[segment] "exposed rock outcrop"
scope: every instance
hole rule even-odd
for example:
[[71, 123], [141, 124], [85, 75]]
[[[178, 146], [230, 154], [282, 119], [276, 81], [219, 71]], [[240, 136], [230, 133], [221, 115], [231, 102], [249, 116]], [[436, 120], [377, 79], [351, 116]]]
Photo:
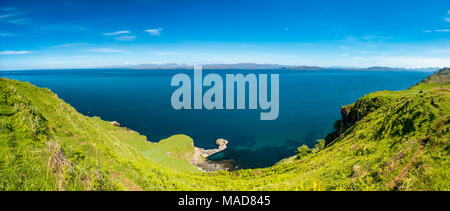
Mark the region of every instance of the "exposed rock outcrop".
[[226, 149], [227, 147], [228, 141], [220, 138], [216, 140], [216, 145], [217, 143], [218, 148], [214, 149], [207, 149], [196, 147], [194, 145], [194, 155], [192, 161], [192, 163], [198, 167], [205, 166], [203, 165], [208, 164], [207, 159], [210, 156], [217, 153], [222, 151]]
[[113, 126], [123, 127], [119, 122], [115, 121], [111, 121], [110, 124], [115, 125]]
[[230, 159], [226, 160], [215, 161], [207, 160], [202, 163], [199, 163], [195, 165], [197, 168], [205, 172], [213, 172], [222, 170], [227, 171], [232, 171], [237, 169], [234, 162], [236, 162], [234, 160]]
[[127, 131], [132, 132], [137, 132], [133, 130], [132, 130], [127, 127], [126, 127], [120, 123], [116, 121], [111, 121], [110, 124], [111, 124], [118, 127], [125, 128]]
[[341, 119], [336, 121], [334, 124], [334, 132], [328, 134], [325, 138], [327, 144], [332, 142], [349, 128], [359, 121], [368, 114], [376, 110], [386, 104], [389, 98], [377, 97], [373, 97], [364, 96], [354, 103], [350, 105], [342, 106], [341, 109]]
[[197, 159], [200, 160], [205, 159], [210, 156], [217, 153], [222, 151], [226, 149], [228, 141], [224, 139], [218, 139], [217, 138], [216, 143], [218, 146], [218, 148], [214, 149], [205, 149], [197, 147], [195, 147], [194, 158], [195, 161], [196, 159], [197, 161], [196, 157], [200, 159]]

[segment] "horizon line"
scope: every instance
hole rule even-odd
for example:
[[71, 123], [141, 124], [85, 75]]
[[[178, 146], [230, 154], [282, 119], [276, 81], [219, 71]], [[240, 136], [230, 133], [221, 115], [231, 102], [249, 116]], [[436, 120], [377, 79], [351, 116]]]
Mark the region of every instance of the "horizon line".
[[[287, 65], [272, 63], [244, 63], [221, 63], [213, 64], [215, 63], [198, 65], [188, 64], [168, 63], [154, 64], [150, 63], [146, 64], [124, 65], [123, 66], [119, 65], [106, 66], [78, 67], [50, 68], [38, 68], [16, 69], [0, 69], [0, 71], [21, 71], [44, 70], [76, 70], [99, 69], [168, 69], [166, 70], [175, 69], [192, 69], [196, 66], [201, 66], [205, 69], [232, 69], [267, 70], [271, 69], [306, 70], [311, 70], [315, 67], [315, 70], [355, 70], [359, 71], [366, 70], [373, 70], [382, 71], [381, 69], [387, 69], [383, 71], [417, 70], [430, 69], [436, 69], [449, 68], [445, 66], [441, 66], [415, 67], [411, 68], [398, 66], [368, 66], [364, 67], [350, 66], [326, 66], [304, 65]], [[224, 67], [227, 66], [231, 66], [234, 65], [240, 65], [275, 66], [273, 67], [260, 68], [244, 67]], [[172, 66], [163, 66], [165, 65], [174, 65]], [[218, 67], [210, 67], [216, 65]]]

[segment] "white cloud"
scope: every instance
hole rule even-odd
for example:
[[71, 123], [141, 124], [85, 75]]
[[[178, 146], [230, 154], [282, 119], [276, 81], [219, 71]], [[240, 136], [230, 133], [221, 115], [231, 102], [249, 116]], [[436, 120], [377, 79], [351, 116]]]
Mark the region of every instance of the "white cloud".
[[0, 51], [0, 55], [14, 55], [27, 54], [32, 52], [30, 51], [18, 51], [9, 50], [5, 51]]
[[128, 34], [131, 32], [127, 30], [123, 30], [125, 31], [118, 31], [110, 33], [105, 33], [102, 35], [111, 36], [122, 34]]
[[4, 15], [0, 15], [0, 19], [4, 19], [9, 17], [13, 17], [13, 15], [11, 14], [8, 14]]
[[59, 48], [71, 47], [80, 46], [89, 45], [89, 43], [65, 43], [67, 44], [63, 44], [54, 46], [52, 47]]
[[4, 14], [0, 14], [0, 21], [11, 24], [20, 24], [18, 25], [27, 24], [28, 22], [28, 20], [22, 16], [24, 16], [26, 14], [22, 12], [15, 9], [16, 8], [8, 7], [0, 7], [0, 11], [6, 12]]
[[155, 36], [160, 36], [161, 34], [161, 30], [162, 32], [163, 28], [157, 28], [153, 29], [149, 29], [144, 31], [150, 33], [150, 35]]
[[27, 24], [28, 22], [28, 20], [23, 18], [19, 18], [21, 19], [16, 19], [8, 20], [5, 22], [12, 24], [16, 24], [20, 25]]
[[[433, 31], [436, 32], [450, 32], [450, 29], [438, 29], [436, 30]], [[431, 30], [427, 30], [423, 31], [423, 33], [429, 33], [434, 32]]]
[[370, 35], [366, 35], [368, 36], [363, 36], [362, 39], [365, 40], [371, 41], [378, 40], [388, 40], [393, 38], [389, 36], [384, 36]]
[[0, 11], [12, 11], [17, 9], [13, 7], [0, 7]]
[[450, 22], [450, 17], [444, 17], [444, 19], [446, 22]]
[[92, 52], [105, 53], [127, 53], [126, 51], [114, 49], [108, 48], [101, 48], [97, 49], [94, 49], [88, 50]]
[[137, 37], [135, 36], [120, 36], [113, 39], [116, 39], [114, 40], [121, 41], [132, 41]]
[[173, 52], [156, 52], [156, 54], [164, 56], [169, 55], [174, 55], [177, 53]]

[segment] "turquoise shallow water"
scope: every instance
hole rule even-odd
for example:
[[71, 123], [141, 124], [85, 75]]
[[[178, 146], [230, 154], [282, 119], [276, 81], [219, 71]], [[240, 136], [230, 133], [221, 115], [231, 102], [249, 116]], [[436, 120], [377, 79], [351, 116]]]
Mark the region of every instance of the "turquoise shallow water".
[[333, 122], [340, 118], [340, 106], [352, 103], [367, 93], [383, 90], [403, 90], [415, 84], [431, 73], [417, 72], [368, 71], [311, 71], [289, 70], [203, 70], [203, 75], [210, 73], [218, 73], [223, 76], [227, 73], [280, 74], [280, 109], [278, 119], [271, 121], [260, 121], [259, 116], [261, 111], [257, 110], [173, 110], [170, 100], [172, 93], [176, 88], [170, 86], [172, 76], [181, 72], [193, 75], [193, 70], [138, 70], [116, 69], [93, 69], [91, 70], [44, 70], [22, 71], [1, 71], [0, 76], [21, 81], [28, 81], [37, 86], [49, 88], [61, 98], [73, 106], [81, 113], [91, 116], [99, 116], [105, 120], [114, 120], [147, 136], [150, 141], [157, 141], [174, 134], [186, 134], [193, 138], [196, 146], [207, 148], [214, 148], [216, 138], [226, 138], [229, 142], [228, 149], [214, 156], [214, 159], [234, 159], [239, 167], [250, 168], [269, 166], [284, 158], [293, 155], [296, 148], [304, 143], [312, 147], [317, 139], [325, 137], [332, 130]]

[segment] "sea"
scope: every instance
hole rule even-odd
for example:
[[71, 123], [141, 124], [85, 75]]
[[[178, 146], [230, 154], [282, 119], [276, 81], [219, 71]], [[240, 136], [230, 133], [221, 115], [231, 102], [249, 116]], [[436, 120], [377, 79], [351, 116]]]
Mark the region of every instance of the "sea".
[[[213, 161], [232, 160], [237, 168], [253, 168], [266, 167], [295, 154], [296, 148], [302, 145], [313, 147], [317, 140], [325, 137], [328, 133], [333, 131], [333, 123], [340, 118], [340, 107], [354, 102], [359, 98], [371, 92], [386, 90], [394, 91], [407, 89], [430, 75], [430, 72], [401, 71], [362, 71], [340, 70], [236, 70], [203, 70], [203, 75], [214, 73], [221, 75], [225, 83], [225, 74], [279, 74], [279, 117], [274, 120], [260, 120], [261, 109], [210, 110], [204, 109], [177, 110], [172, 107], [171, 96], [178, 87], [171, 86], [172, 77], [179, 73], [188, 74], [193, 82], [193, 70], [176, 69], [172, 70], [164, 69], [63, 69], [59, 70], [42, 70], [0, 71], [0, 77], [29, 82], [39, 87], [47, 87], [81, 113], [90, 116], [99, 116], [102, 120], [115, 121], [146, 136], [149, 141], [156, 142], [176, 134], [184, 134], [193, 138], [195, 146], [209, 149], [217, 147], [215, 142], [219, 137], [228, 140], [228, 148], [224, 151], [212, 156]], [[209, 89], [204, 86], [203, 93]]]

